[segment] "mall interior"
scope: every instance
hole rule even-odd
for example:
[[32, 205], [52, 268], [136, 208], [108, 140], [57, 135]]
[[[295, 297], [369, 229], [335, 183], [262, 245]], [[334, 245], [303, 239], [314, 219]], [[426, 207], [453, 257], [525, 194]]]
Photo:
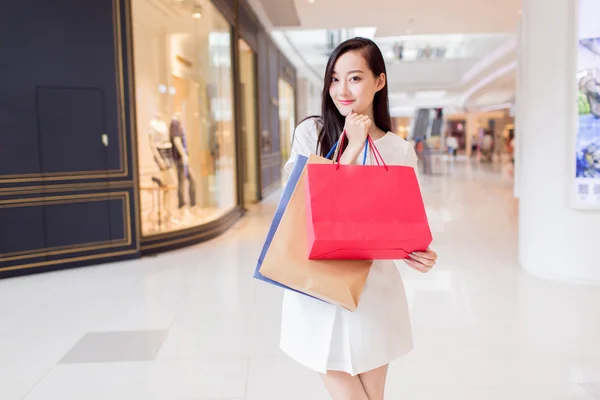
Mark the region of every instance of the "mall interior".
[[403, 138], [417, 153], [420, 188], [438, 262], [429, 273], [420, 273], [403, 262], [396, 263], [407, 298], [414, 349], [388, 366], [385, 400], [600, 400], [600, 136], [600, 0], [343, 1], [339, 0], [114, 0], [49, 2], [38, 0], [9, 3], [2, 12], [4, 58], [0, 114], [0, 400], [323, 400], [331, 398], [318, 373], [293, 360], [280, 349], [283, 289], [254, 278], [258, 261], [289, 175], [283, 167], [290, 156], [296, 125], [307, 117], [320, 115], [326, 63], [335, 48], [346, 39], [365, 36], [376, 43], [385, 58], [393, 135]]

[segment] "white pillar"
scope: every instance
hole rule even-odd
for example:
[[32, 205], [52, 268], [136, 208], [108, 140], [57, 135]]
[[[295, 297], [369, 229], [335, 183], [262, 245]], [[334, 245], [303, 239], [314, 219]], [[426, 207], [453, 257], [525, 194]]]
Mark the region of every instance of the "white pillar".
[[473, 137], [477, 134], [479, 127], [479, 121], [477, 113], [470, 112], [467, 115], [465, 130], [466, 140], [465, 139], [466, 150], [466, 154], [469, 158], [472, 153]]
[[526, 102], [526, 95], [525, 84], [523, 76], [525, 72], [525, 53], [527, 52], [525, 34], [522, 17], [518, 22], [517, 33], [518, 40], [517, 53], [518, 62], [517, 65], [517, 73], [515, 107], [516, 112], [515, 119], [514, 161], [514, 184], [513, 193], [516, 198], [520, 198], [520, 184], [521, 170], [520, 166], [523, 130], [523, 121], [527, 113], [523, 106]]
[[525, 93], [519, 104], [521, 122], [519, 163], [518, 167], [520, 204], [519, 211], [519, 261], [523, 269], [533, 275], [555, 279], [573, 281], [600, 282], [600, 260], [596, 252], [599, 244], [600, 211], [583, 211], [572, 209], [570, 201], [575, 160], [572, 144], [575, 136], [577, 112], [576, 103], [577, 33], [577, 20], [578, 0], [524, 0], [522, 45], [528, 50], [519, 52], [522, 59], [519, 83], [523, 86], [518, 93]]

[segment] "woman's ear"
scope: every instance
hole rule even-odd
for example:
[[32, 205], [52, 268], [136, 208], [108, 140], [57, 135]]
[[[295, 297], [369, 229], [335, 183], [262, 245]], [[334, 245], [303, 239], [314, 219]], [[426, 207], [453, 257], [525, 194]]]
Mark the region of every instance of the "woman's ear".
[[377, 79], [376, 82], [376, 92], [377, 92], [384, 88], [386, 83], [386, 75], [383, 73], [381, 73]]

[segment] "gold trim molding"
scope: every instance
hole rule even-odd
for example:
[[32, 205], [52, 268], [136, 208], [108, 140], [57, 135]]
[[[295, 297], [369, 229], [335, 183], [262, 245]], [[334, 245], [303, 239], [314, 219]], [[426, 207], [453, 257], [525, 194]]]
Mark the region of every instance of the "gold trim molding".
[[[123, 229], [125, 237], [121, 239], [90, 243], [86, 243], [41, 249], [35, 249], [18, 252], [0, 254], [0, 262], [12, 261], [22, 259], [65, 254], [77, 252], [92, 251], [113, 248], [131, 246], [132, 242], [130, 196], [129, 192], [112, 192], [108, 193], [96, 193], [77, 195], [70, 195], [7, 200], [0, 200], [0, 208], [13, 208], [42, 206], [56, 204], [69, 204], [113, 200], [117, 199], [122, 201]], [[0, 271], [5, 270], [0, 267]]]

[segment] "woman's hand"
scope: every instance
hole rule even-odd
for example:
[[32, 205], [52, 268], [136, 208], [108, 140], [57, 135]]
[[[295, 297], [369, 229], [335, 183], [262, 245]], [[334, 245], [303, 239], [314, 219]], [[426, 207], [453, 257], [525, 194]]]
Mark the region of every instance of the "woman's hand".
[[367, 116], [354, 113], [355, 112], [350, 112], [346, 118], [345, 123], [346, 136], [350, 146], [359, 146], [362, 148], [365, 144], [369, 130], [371, 127], [372, 123], [371, 119]]
[[426, 273], [430, 271], [436, 263], [438, 255], [432, 250], [428, 248], [425, 252], [414, 252], [408, 255], [410, 258], [404, 260], [407, 265], [416, 270], [420, 272]]
[[342, 154], [340, 161], [340, 163], [346, 165], [355, 164], [358, 157], [365, 145], [368, 133], [372, 123], [370, 118], [367, 116], [361, 115], [351, 112], [346, 118], [344, 130], [346, 130], [346, 140], [348, 141], [348, 145]]

